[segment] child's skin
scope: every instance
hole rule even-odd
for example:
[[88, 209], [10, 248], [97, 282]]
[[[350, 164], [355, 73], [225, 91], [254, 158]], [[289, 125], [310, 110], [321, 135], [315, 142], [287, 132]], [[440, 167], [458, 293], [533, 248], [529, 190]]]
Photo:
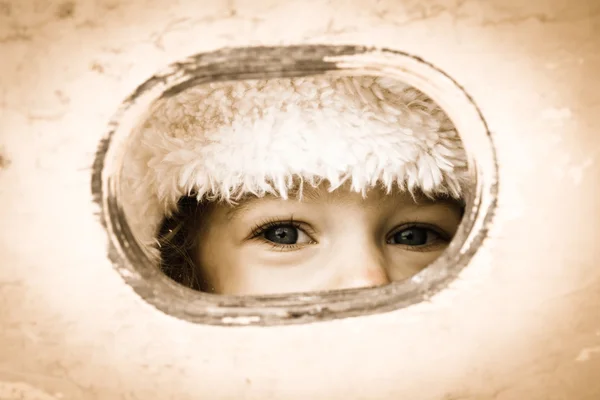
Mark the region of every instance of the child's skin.
[[455, 233], [462, 218], [462, 208], [457, 202], [449, 200], [431, 200], [418, 196], [417, 203], [409, 193], [397, 191], [387, 195], [382, 189], [371, 189], [365, 198], [359, 193], [352, 193], [347, 186], [330, 192], [325, 188], [304, 188], [302, 200], [293, 195], [289, 200], [269, 196], [261, 198], [249, 197], [233, 207], [223, 203], [209, 205], [203, 214], [195, 262], [202, 267], [202, 275], [208, 282], [208, 289], [215, 293], [233, 295], [253, 295], [343, 289], [375, 286], [408, 278], [424, 268], [442, 253]]

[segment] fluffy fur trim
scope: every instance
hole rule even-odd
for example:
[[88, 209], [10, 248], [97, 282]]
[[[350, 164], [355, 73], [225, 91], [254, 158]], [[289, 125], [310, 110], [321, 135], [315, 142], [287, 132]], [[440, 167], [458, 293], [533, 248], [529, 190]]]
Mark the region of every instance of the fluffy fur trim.
[[268, 193], [285, 198], [292, 187], [298, 183], [316, 186], [324, 182], [333, 190], [348, 181], [352, 190], [363, 193], [375, 185], [382, 185], [390, 190], [394, 184], [410, 192], [418, 190], [427, 195], [445, 194], [459, 199], [466, 178], [466, 157], [454, 126], [445, 114], [431, 99], [416, 89], [391, 79], [370, 77], [323, 77], [224, 82], [198, 86], [157, 103], [132, 137], [132, 147], [124, 165], [123, 196], [132, 227], [145, 245], [153, 241], [160, 220], [174, 211], [181, 196], [193, 194], [202, 200], [234, 202], [247, 193], [262, 196]]

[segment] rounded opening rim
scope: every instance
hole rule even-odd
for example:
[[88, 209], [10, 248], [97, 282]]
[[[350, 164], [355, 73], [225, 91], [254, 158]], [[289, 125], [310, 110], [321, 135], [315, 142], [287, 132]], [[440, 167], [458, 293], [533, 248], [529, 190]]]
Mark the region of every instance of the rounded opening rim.
[[[196, 55], [175, 63], [140, 85], [123, 103], [109, 124], [109, 129], [97, 152], [92, 181], [92, 193], [101, 210], [100, 216], [109, 238], [108, 255], [116, 270], [138, 295], [162, 312], [193, 323], [228, 326], [263, 326], [305, 323], [375, 314], [401, 309], [420, 302], [441, 291], [456, 278], [469, 262], [485, 238], [496, 204], [498, 182], [496, 160], [491, 135], [481, 112], [473, 100], [461, 86], [441, 70], [418, 57], [399, 51], [358, 46], [322, 45], [300, 45], [269, 47], [229, 48]], [[219, 80], [304, 76], [317, 74], [392, 75], [423, 91], [441, 106], [455, 124], [467, 152], [469, 165], [476, 179], [475, 188], [468, 198], [464, 216], [456, 236], [442, 255], [422, 271], [408, 279], [377, 287], [320, 292], [296, 293], [261, 296], [227, 296], [198, 292], [175, 283], [151, 263], [143, 248], [135, 241], [118, 198], [120, 161], [125, 153], [125, 143], [131, 126], [137, 123], [149, 105], [161, 98], [173, 95], [193, 85]], [[462, 128], [454, 121], [460, 109], [462, 116]], [[469, 138], [478, 140], [477, 146], [469, 143]], [[473, 149], [480, 149], [483, 153], [475, 156]]]

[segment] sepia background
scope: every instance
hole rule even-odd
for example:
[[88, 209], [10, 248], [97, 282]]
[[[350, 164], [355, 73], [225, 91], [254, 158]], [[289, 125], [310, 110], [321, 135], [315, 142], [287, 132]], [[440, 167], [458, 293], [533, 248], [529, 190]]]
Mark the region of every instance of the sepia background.
[[[380, 0], [285, 1], [265, 0], [129, 0], [0, 0], [0, 399], [54, 400], [59, 399], [398, 399], [448, 400], [485, 399], [562, 399], [595, 400], [600, 398], [600, 275], [597, 225], [600, 220], [600, 139], [597, 123], [600, 107], [600, 3], [594, 0]], [[95, 153], [116, 108], [143, 82], [167, 65], [195, 53], [233, 46], [302, 44], [307, 43], [370, 45], [405, 51], [434, 64], [461, 84], [480, 108], [493, 136], [499, 167], [498, 205], [488, 238], [454, 284], [427, 301], [389, 313], [301, 325], [274, 327], [221, 327], [196, 324], [164, 314], [139, 297], [113, 267], [107, 256], [108, 241], [89, 187]]]

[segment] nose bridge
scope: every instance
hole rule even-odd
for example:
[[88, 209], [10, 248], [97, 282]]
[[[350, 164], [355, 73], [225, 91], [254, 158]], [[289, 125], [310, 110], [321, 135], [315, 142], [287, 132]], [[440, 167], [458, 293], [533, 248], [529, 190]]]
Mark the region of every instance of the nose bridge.
[[344, 251], [339, 253], [339, 262], [344, 264], [337, 269], [339, 272], [338, 283], [339, 289], [347, 289], [381, 285], [389, 283], [390, 281], [387, 271], [387, 265], [385, 256], [381, 247], [377, 245], [374, 240], [368, 240], [366, 237], [361, 240], [354, 240]]

